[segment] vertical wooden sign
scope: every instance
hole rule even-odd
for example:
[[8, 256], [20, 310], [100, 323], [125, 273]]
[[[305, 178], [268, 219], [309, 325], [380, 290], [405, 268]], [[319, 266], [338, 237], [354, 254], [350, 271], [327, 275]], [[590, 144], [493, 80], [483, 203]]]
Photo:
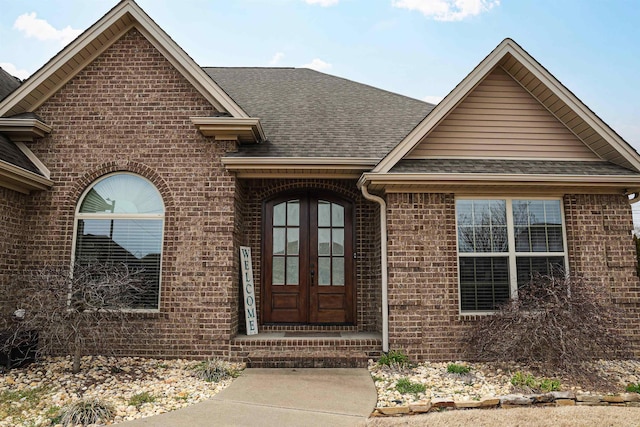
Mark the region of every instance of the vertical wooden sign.
[[248, 335], [253, 335], [258, 334], [257, 313], [255, 299], [255, 290], [253, 276], [251, 255], [251, 251], [250, 247], [240, 246], [240, 258], [242, 279], [245, 311], [246, 329]]

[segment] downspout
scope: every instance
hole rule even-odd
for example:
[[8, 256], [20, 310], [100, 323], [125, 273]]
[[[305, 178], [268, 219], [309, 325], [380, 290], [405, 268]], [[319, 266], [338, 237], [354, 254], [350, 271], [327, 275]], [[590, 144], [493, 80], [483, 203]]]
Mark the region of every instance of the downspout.
[[382, 348], [385, 353], [389, 351], [389, 321], [388, 298], [388, 279], [387, 256], [387, 231], [386, 208], [386, 202], [382, 197], [370, 194], [365, 181], [360, 188], [365, 199], [378, 203], [380, 207], [380, 222], [381, 244], [381, 273], [382, 313]]

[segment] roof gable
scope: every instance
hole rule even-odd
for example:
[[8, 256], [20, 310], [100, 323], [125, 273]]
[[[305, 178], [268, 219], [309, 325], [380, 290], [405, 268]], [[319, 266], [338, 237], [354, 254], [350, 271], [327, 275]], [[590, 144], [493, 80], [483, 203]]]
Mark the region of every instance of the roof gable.
[[246, 113], [214, 82], [206, 74], [133, 0], [123, 0], [104, 16], [60, 52], [0, 103], [0, 117], [34, 111], [75, 75], [131, 29], [136, 28], [214, 107], [220, 111], [229, 113], [233, 117], [249, 117]]
[[551, 114], [556, 118], [600, 159], [605, 160], [635, 171], [640, 171], [640, 157], [638, 153], [553, 76], [533, 58], [511, 39], [505, 39], [459, 84], [438, 104], [434, 110], [373, 169], [373, 173], [387, 173], [401, 160], [405, 157], [440, 125], [494, 69], [501, 69], [530, 94]]
[[240, 105], [253, 117], [259, 117], [269, 141], [258, 145], [241, 146], [238, 153], [228, 154], [229, 157], [262, 158], [332, 158], [336, 157], [370, 159], [369, 169], [412, 130], [433, 108], [432, 104], [339, 77], [304, 68], [262, 68], [252, 67], [230, 68], [204, 67], [205, 71]]
[[508, 158], [564, 160], [601, 160], [598, 156], [535, 98], [521, 86], [506, 72], [498, 65], [426, 136], [404, 159], [447, 158]]

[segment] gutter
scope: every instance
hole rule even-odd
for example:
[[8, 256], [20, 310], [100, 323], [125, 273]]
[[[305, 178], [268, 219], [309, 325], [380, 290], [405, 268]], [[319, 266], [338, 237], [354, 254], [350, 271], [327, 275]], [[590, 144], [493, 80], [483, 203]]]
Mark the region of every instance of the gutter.
[[368, 193], [367, 183], [362, 181], [358, 183], [365, 199], [378, 203], [380, 206], [380, 222], [381, 244], [381, 273], [382, 315], [382, 349], [386, 354], [389, 350], [389, 320], [388, 297], [388, 278], [387, 255], [387, 231], [386, 208], [386, 202], [382, 197]]

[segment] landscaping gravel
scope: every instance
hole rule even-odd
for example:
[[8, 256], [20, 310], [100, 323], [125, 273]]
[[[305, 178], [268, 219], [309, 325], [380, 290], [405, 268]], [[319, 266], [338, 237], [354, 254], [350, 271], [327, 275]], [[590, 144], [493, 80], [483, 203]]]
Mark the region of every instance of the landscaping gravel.
[[[427, 362], [404, 368], [397, 367], [381, 366], [370, 359], [368, 368], [375, 382], [378, 394], [377, 407], [393, 407], [424, 402], [435, 399], [451, 399], [457, 401], [470, 401], [484, 398], [501, 396], [520, 391], [512, 386], [511, 380], [515, 372], [532, 373], [527, 367], [513, 363], [509, 364], [454, 362], [459, 365], [468, 366], [471, 370], [466, 374], [447, 373], [448, 363], [431, 363]], [[566, 379], [560, 378], [560, 390], [581, 393], [595, 392], [602, 393], [623, 393], [628, 384], [640, 382], [640, 360], [626, 360], [608, 361], [600, 360], [584, 367], [591, 372], [598, 373], [600, 377], [606, 379], [599, 387], [589, 388]], [[397, 381], [405, 377], [412, 383], [424, 385], [425, 391], [416, 393], [400, 393], [397, 389]]]
[[[82, 358], [82, 372], [71, 374], [71, 358], [48, 358], [23, 368], [13, 369], [0, 376], [0, 427], [27, 426], [49, 426], [53, 419], [54, 424], [63, 406], [79, 399], [99, 398], [111, 404], [115, 411], [114, 423], [155, 415], [185, 407], [212, 397], [231, 383], [232, 378], [215, 383], [194, 378], [192, 369], [198, 362], [178, 359], [164, 360], [129, 357], [116, 358], [99, 356]], [[142, 393], [147, 394], [133, 400], [138, 406], [130, 404], [133, 397]], [[241, 369], [242, 365], [236, 364], [234, 368]]]
[[[231, 378], [218, 383], [201, 380], [193, 376], [193, 368], [198, 362], [183, 360], [166, 360], [131, 357], [114, 358], [113, 357], [83, 357], [81, 373], [71, 374], [71, 360], [67, 358], [48, 358], [23, 368], [11, 370], [0, 376], [0, 427], [56, 425], [62, 407], [80, 399], [99, 398], [111, 404], [115, 411], [115, 416], [109, 425], [179, 409], [212, 397], [232, 382]], [[473, 400], [510, 394], [514, 391], [510, 381], [516, 371], [530, 372], [526, 367], [515, 364], [491, 364], [456, 362], [471, 369], [467, 374], [447, 373], [448, 363], [421, 363], [408, 368], [381, 366], [371, 359], [368, 368], [375, 382], [378, 394], [377, 407], [394, 407], [429, 401], [440, 398], [458, 401]], [[579, 392], [622, 393], [627, 384], [640, 382], [640, 361], [597, 361], [590, 368], [607, 378], [612, 387], [606, 390], [588, 389], [561, 379], [561, 389]], [[424, 386], [424, 392], [411, 392], [402, 394], [396, 390], [397, 381], [402, 378]], [[233, 368], [242, 369], [243, 365], [235, 364]]]

